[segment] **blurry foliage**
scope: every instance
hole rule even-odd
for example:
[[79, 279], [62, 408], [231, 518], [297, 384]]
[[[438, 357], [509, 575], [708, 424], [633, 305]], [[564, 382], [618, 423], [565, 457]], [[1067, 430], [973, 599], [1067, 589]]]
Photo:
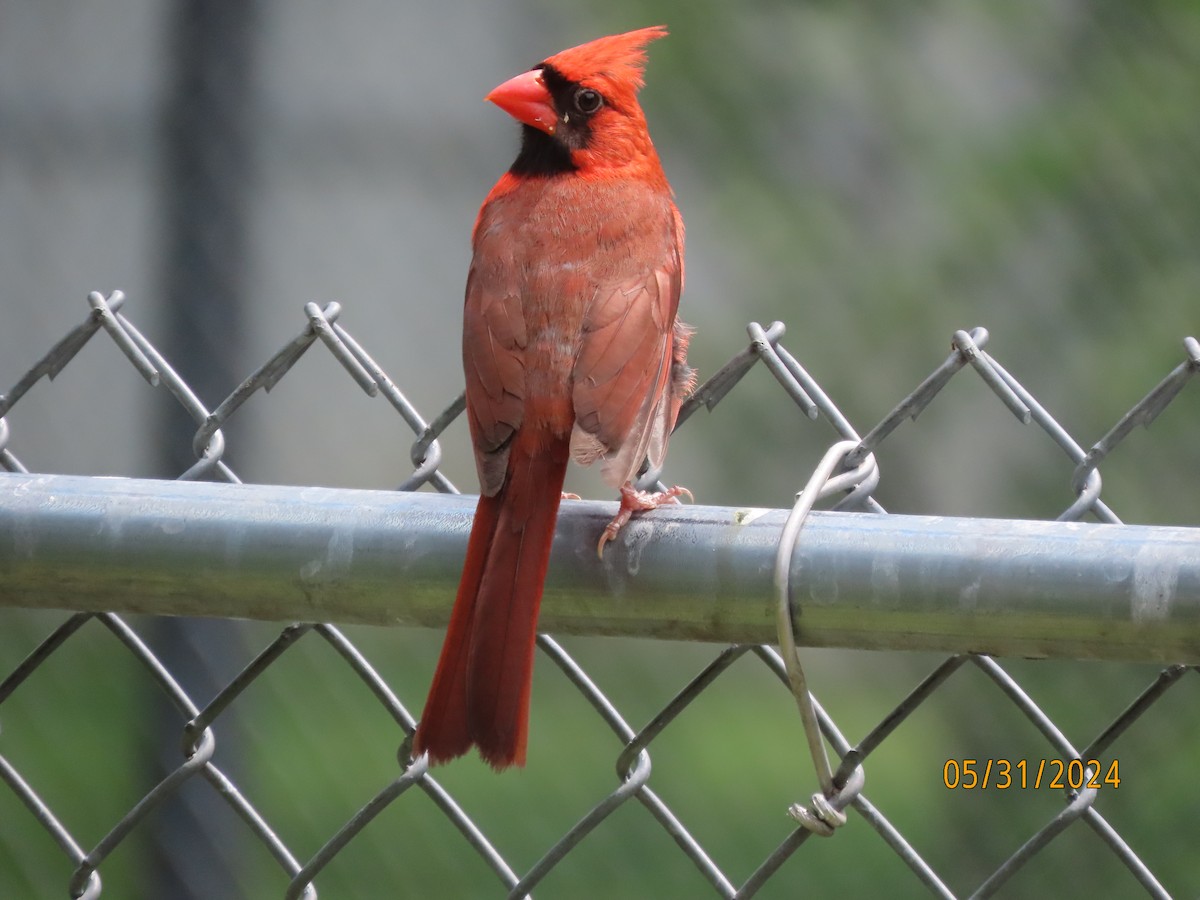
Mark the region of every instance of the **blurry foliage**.
[[[1200, 7], [1186, 3], [1076, 5], [1064, 3], [929, 3], [705, 5], [703, 15], [631, 3], [607, 7], [597, 31], [659, 18], [675, 25], [671, 39], [654, 48], [645, 99], [686, 217], [712, 217], [719, 246], [690, 245], [690, 269], [712, 275], [706, 256], [719, 255], [715, 286], [691, 280], [684, 311], [703, 325], [696, 351], [750, 317], [789, 323], [788, 345], [860, 428], [870, 427], [940, 359], [933, 349], [956, 329], [987, 325], [993, 352], [1086, 447], [1184, 357], [1180, 341], [1200, 323], [1200, 175], [1192, 161], [1200, 147]], [[1031, 438], [977, 385], [954, 403], [944, 403], [938, 427], [923, 421], [909, 453], [883, 448], [881, 500], [896, 510], [1002, 512], [1015, 478], [1027, 500], [1063, 494], [1070, 464], [1022, 466]], [[938, 448], [939, 462], [979, 458], [971, 439], [981, 427], [1003, 476], [975, 484], [967, 507], [956, 479], [930, 479], [929, 447]], [[1149, 496], [1132, 509], [1138, 520], [1194, 521], [1193, 503], [1158, 480], [1142, 478], [1129, 493]], [[794, 446], [786, 418], [760, 415], [774, 388], [765, 380], [738, 395], [739, 410], [767, 447]], [[1189, 397], [1156, 427], [1156, 445], [1179, 447], [1200, 440], [1197, 399]], [[704, 438], [703, 454], [745, 461], [744, 429], [724, 427]], [[759, 483], [787, 485], [792, 458], [777, 453], [763, 462], [775, 476]], [[719, 488], [723, 465], [695, 480]]]

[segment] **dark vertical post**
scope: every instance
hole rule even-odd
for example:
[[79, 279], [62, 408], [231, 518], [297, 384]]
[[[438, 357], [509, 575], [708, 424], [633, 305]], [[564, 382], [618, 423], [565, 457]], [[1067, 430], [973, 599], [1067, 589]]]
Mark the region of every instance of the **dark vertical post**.
[[[166, 39], [169, 83], [162, 112], [162, 293], [166, 310], [165, 355], [207, 408], [213, 409], [248, 371], [244, 360], [243, 313], [247, 302], [254, 151], [258, 98], [256, 65], [264, 0], [175, 0], [169, 11]], [[239, 875], [246, 843], [233, 814], [207, 784], [194, 779], [166, 802], [155, 818], [150, 834], [156, 883], [147, 895], [178, 898], [242, 897]], [[240, 625], [224, 620], [162, 619], [155, 623], [153, 647], [194, 702], [203, 707], [245, 662], [238, 653]], [[159, 465], [165, 477], [177, 477], [196, 461], [191, 442], [197, 426], [172, 400], [163, 409]], [[182, 763], [180, 716], [162, 697], [155, 699], [160, 738], [154, 765], [160, 777]], [[217, 764], [235, 772], [241, 755], [234, 750], [240, 737], [234, 709], [216, 723]]]

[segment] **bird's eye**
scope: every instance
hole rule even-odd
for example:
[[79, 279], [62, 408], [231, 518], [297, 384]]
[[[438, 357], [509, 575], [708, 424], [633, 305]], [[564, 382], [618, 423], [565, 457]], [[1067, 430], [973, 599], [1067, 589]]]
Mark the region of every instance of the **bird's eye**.
[[574, 103], [579, 112], [589, 115], [597, 111], [603, 103], [603, 97], [597, 91], [587, 88], [580, 88], [574, 95]]

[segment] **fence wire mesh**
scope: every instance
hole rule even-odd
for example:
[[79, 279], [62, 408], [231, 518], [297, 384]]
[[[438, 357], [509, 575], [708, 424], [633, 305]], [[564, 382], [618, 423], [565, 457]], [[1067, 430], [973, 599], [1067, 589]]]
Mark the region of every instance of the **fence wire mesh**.
[[[5, 612], [8, 638], [0, 644], [0, 801], [0, 876], [13, 882], [8, 895], [135, 896], [160, 805], [170, 797], [202, 795], [215, 802], [191, 824], [197, 842], [235, 833], [234, 881], [247, 896], [342, 896], [415, 895], [770, 896], [878, 892], [937, 896], [1066, 895], [1094, 876], [1117, 893], [1194, 894], [1200, 887], [1194, 860], [1196, 791], [1191, 768], [1200, 740], [1192, 708], [1196, 667], [1009, 660], [967, 653], [942, 658], [831, 650], [807, 653], [821, 734], [834, 752], [835, 809], [852, 810], [849, 825], [825, 842], [783, 812], [816, 783], [790, 699], [785, 662], [771, 645], [651, 649], [626, 682], [615, 677], [603, 639], [581, 640], [574, 651], [543, 633], [529, 770], [497, 778], [469, 761], [431, 771], [408, 750], [440, 634], [307, 623], [250, 627], [228, 652], [231, 672], [212, 697], [200, 697], [172, 672], [179, 661], [154, 647], [153, 620], [112, 613]], [[347, 328], [340, 304], [306, 304], [304, 328], [215, 406], [207, 407], [127, 314], [122, 293], [89, 295], [90, 314], [0, 396], [0, 466], [11, 473], [35, 471], [38, 463], [22, 452], [19, 408], [54, 401], [38, 382], [59, 375], [93, 339], [112, 346], [148, 384], [167, 392], [195, 423], [194, 461], [177, 477], [237, 482], [226, 439], [227, 425], [318, 346], [331, 355], [361, 392], [382, 397], [412, 432], [411, 469], [397, 489], [458, 491], [444, 469], [440, 436], [464, 409], [461, 397], [427, 419]], [[859, 432], [785, 344], [784, 324], [749, 325], [750, 344], [699, 387], [679, 418], [684, 442], [695, 413], [727, 402], [760, 362], [792, 403], [792, 415], [826, 439], [853, 441], [844, 469], [882, 458], [890, 437], [924, 410], [960, 372], [979, 376], [978, 393], [1057, 448], [1070, 498], [1059, 519], [1121, 522], [1102, 494], [1101, 467], [1139, 425], [1148, 425], [1179, 399], [1200, 367], [1200, 343], [1188, 336], [1179, 362], [1092, 443], [1081, 443], [989, 352], [986, 328], [955, 332], [949, 356], [873, 427]], [[179, 748], [174, 768], [158, 776], [139, 767], [163, 723], [143, 714], [151, 695], [167, 699]], [[886, 512], [876, 497], [888, 471], [885, 460], [840, 494], [834, 509]], [[669, 692], [646, 690], [641, 666], [668, 667]], [[186, 865], [189, 846], [168, 847]], [[200, 894], [208, 875], [193, 873]]]

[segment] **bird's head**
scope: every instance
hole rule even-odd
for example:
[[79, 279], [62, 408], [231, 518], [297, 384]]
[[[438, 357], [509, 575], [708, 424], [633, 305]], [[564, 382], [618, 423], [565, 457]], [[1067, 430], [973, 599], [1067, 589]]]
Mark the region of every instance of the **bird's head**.
[[569, 172], [601, 175], [658, 162], [636, 94], [643, 84], [646, 44], [667, 35], [665, 26], [657, 26], [605, 37], [560, 52], [495, 88], [486, 97], [524, 125], [521, 151], [511, 170], [514, 175], [551, 175]]

